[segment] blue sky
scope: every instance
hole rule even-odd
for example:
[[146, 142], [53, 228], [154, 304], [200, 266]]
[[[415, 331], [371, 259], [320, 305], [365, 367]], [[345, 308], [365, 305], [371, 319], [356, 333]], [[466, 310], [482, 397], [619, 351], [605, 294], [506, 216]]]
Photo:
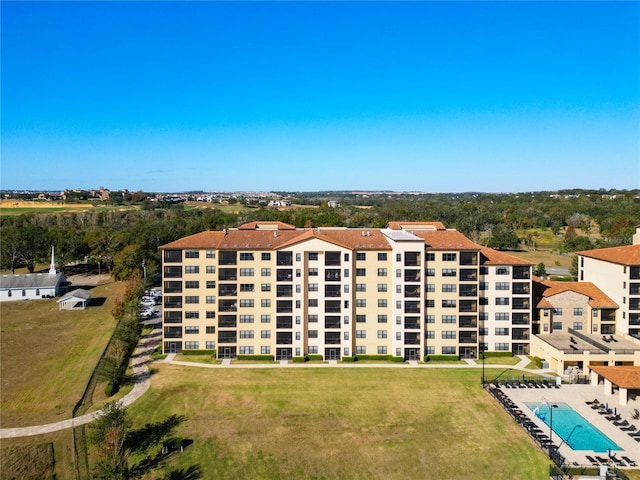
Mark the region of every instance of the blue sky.
[[380, 190], [443, 192], [480, 191], [494, 192], [588, 188], [640, 188], [640, 2], [159, 2], [1, 2], [1, 189], [107, 188], [151, 191]]

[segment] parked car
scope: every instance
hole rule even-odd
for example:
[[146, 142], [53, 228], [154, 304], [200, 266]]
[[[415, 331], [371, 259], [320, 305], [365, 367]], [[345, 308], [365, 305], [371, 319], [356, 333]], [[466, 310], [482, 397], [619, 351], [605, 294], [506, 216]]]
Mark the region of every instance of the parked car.
[[141, 305], [149, 307], [152, 307], [156, 305], [156, 300], [150, 297], [143, 297], [141, 300]]

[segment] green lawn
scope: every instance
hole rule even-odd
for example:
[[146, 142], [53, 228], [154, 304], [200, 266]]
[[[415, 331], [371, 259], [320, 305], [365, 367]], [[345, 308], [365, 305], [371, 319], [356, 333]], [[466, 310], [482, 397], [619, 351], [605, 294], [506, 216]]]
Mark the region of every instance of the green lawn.
[[294, 478], [339, 479], [389, 479], [422, 478], [473, 479], [548, 479], [548, 463], [544, 454], [479, 385], [477, 369], [392, 369], [360, 368], [209, 370], [157, 363], [150, 391], [128, 409], [137, 428], [162, 421], [174, 414], [186, 417], [175, 433], [194, 442], [183, 451], [170, 457], [160, 469], [143, 477], [147, 479], [167, 478], [173, 472], [199, 471], [203, 478], [268, 479]]
[[93, 301], [104, 302], [99, 306], [91, 306], [81, 311], [59, 311], [56, 299], [8, 302], [3, 303], [0, 319], [0, 366], [2, 387], [0, 420], [3, 428], [41, 424], [71, 418], [72, 409], [81, 397], [94, 367], [107, 343], [115, 325], [111, 312], [116, 297], [121, 296], [124, 290], [124, 283], [110, 282], [91, 289]]

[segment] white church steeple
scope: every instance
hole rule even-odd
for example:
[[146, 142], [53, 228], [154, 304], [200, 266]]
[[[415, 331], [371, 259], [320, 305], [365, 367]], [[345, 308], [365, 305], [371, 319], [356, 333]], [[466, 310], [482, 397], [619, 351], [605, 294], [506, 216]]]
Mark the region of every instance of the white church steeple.
[[55, 265], [54, 246], [52, 246], [51, 261], [49, 272], [50, 275], [56, 275], [57, 273], [57, 271]]

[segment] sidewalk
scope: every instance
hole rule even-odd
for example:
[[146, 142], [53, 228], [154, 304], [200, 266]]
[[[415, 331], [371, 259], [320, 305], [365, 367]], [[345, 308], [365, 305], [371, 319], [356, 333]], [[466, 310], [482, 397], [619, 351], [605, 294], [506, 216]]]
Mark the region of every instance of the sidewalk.
[[[132, 365], [134, 381], [135, 385], [131, 392], [124, 396], [119, 402], [124, 406], [129, 405], [139, 398], [142, 394], [146, 392], [150, 385], [150, 378], [148, 364], [151, 361], [150, 356], [161, 340], [161, 329], [155, 329], [148, 335], [141, 339], [132, 357]], [[30, 436], [48, 433], [57, 431], [88, 423], [97, 418], [101, 413], [101, 411], [96, 411], [75, 418], [48, 424], [35, 426], [8, 428], [0, 429], [0, 439]]]

